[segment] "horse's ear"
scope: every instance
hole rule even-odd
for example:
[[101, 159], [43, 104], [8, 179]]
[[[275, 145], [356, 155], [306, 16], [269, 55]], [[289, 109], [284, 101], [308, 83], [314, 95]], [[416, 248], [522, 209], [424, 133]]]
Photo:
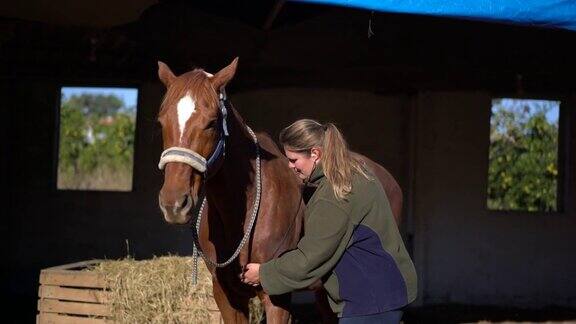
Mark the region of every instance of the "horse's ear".
[[234, 77], [236, 70], [239, 58], [237, 56], [229, 65], [221, 70], [217, 73], [211, 78], [214, 88], [218, 90], [226, 86], [227, 83]]
[[164, 63], [160, 61], [158, 61], [158, 74], [159, 78], [167, 88], [169, 87], [176, 77], [168, 66]]

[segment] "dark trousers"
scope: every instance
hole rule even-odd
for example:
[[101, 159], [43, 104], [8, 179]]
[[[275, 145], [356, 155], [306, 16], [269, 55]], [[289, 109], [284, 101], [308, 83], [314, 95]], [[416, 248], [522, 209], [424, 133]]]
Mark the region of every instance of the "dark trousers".
[[344, 317], [339, 319], [339, 324], [399, 324], [403, 314], [403, 312], [399, 310], [393, 310], [395, 311], [390, 311], [382, 313], [377, 314], [360, 316], [350, 317]]

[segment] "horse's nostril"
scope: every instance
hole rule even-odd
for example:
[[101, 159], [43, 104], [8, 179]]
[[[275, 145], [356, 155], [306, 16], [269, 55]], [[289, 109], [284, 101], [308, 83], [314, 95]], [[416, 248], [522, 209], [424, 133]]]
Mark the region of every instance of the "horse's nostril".
[[186, 203], [187, 197], [188, 196], [182, 196], [181, 198], [176, 200], [174, 204], [175, 209], [180, 209], [184, 207]]

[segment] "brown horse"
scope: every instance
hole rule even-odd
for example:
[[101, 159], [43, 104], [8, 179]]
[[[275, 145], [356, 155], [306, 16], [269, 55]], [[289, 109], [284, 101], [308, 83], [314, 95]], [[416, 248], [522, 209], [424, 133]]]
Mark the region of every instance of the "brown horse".
[[[257, 295], [264, 305], [267, 323], [288, 323], [290, 316], [288, 312], [289, 296], [269, 296], [260, 288], [256, 288], [243, 284], [239, 278], [243, 266], [250, 262], [265, 262], [296, 246], [301, 234], [304, 211], [300, 181], [288, 167], [288, 162], [270, 137], [260, 133], [254, 136], [235, 109], [226, 102], [224, 88], [235, 74], [238, 59], [214, 75], [199, 69], [175, 76], [166, 64], [159, 62], [159, 78], [168, 89], [157, 117], [162, 126], [164, 150], [159, 166], [165, 170], [164, 183], [159, 194], [159, 205], [167, 222], [175, 224], [187, 224], [198, 210], [204, 215], [201, 219], [198, 241], [213, 277], [213, 293], [225, 323], [248, 323], [248, 300]], [[397, 183], [385, 169], [364, 157], [381, 181], [391, 202], [394, 215], [399, 220], [402, 204], [402, 193]], [[255, 226], [251, 228], [251, 219], [256, 215]], [[208, 203], [203, 209], [198, 207], [204, 200]], [[214, 267], [214, 262], [220, 262], [222, 267]], [[235, 251], [239, 251], [238, 258], [233, 258]]]

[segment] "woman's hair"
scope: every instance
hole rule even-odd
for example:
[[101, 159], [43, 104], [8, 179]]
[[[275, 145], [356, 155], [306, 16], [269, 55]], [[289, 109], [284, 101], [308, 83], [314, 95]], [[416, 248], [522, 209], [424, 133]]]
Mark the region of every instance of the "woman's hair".
[[352, 177], [354, 170], [369, 179], [370, 178], [367, 173], [363, 163], [351, 155], [346, 141], [341, 133], [335, 125], [331, 123], [322, 124], [314, 120], [308, 119], [302, 119], [297, 121], [285, 128], [280, 132], [279, 139], [280, 143], [288, 150], [303, 153], [310, 154], [312, 148], [317, 147], [322, 149], [322, 164], [325, 175], [332, 185], [335, 195], [339, 200], [343, 200], [352, 190]]

